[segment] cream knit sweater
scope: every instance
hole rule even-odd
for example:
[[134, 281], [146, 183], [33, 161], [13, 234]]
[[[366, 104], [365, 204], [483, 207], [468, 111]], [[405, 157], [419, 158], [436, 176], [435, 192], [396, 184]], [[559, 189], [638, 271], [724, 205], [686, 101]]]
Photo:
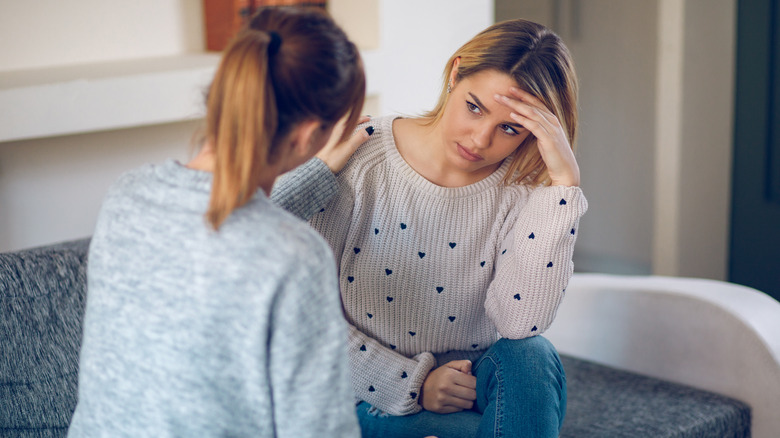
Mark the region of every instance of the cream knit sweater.
[[[392, 131], [394, 116], [371, 120], [376, 131], [335, 178], [321, 161], [315, 159], [279, 180], [272, 198], [290, 210], [308, 219], [332, 246], [338, 266], [343, 306], [350, 326], [349, 352], [355, 397], [393, 415], [406, 415], [421, 411], [418, 401], [421, 386], [428, 373], [447, 358], [477, 358], [500, 337], [521, 338], [542, 334], [551, 324], [573, 270], [572, 257], [579, 219], [587, 209], [587, 202], [579, 187], [546, 187], [504, 186], [501, 181], [508, 168], [509, 159], [488, 178], [466, 187], [446, 188], [433, 184], [414, 171], [398, 153]], [[337, 195], [324, 205], [306, 200], [337, 185]]]

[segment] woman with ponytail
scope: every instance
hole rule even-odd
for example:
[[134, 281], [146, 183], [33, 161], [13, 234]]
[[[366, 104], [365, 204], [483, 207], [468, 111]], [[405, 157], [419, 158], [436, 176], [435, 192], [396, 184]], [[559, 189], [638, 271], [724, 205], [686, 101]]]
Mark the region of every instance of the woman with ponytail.
[[80, 362], [79, 399], [68, 436], [154, 437], [271, 436], [359, 436], [346, 357], [347, 327], [342, 315], [333, 256], [326, 242], [305, 223], [273, 204], [267, 197], [277, 176], [302, 164], [325, 146], [325, 155], [342, 141], [341, 149], [353, 150], [369, 136], [365, 130], [351, 137], [335, 128], [341, 119], [345, 133], [352, 133], [365, 95], [364, 73], [358, 51], [329, 17], [313, 9], [270, 8], [259, 11], [226, 49], [208, 92], [205, 134], [199, 153], [186, 166], [173, 160], [140, 168], [123, 175], [111, 188], [101, 210], [89, 251], [88, 292]]

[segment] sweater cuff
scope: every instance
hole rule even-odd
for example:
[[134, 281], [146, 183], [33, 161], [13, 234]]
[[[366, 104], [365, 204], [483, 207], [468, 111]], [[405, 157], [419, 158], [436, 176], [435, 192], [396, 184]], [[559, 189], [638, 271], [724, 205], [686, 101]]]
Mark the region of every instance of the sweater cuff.
[[308, 221], [312, 216], [323, 208], [336, 194], [338, 190], [338, 183], [335, 176], [323, 161], [315, 157], [305, 163], [279, 177], [275, 183], [271, 195], [271, 200], [279, 206], [302, 219]]

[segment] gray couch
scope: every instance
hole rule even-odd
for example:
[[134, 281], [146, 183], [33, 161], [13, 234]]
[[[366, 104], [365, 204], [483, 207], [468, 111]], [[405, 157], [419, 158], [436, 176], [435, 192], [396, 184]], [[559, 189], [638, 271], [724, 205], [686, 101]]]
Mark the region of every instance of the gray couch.
[[[87, 239], [0, 255], [0, 437], [59, 437], [65, 435], [77, 398], [78, 355], [86, 291], [85, 283], [88, 243]], [[569, 404], [562, 437], [748, 437], [751, 433], [751, 409], [747, 404], [725, 396], [609, 367], [563, 354], [568, 383]]]

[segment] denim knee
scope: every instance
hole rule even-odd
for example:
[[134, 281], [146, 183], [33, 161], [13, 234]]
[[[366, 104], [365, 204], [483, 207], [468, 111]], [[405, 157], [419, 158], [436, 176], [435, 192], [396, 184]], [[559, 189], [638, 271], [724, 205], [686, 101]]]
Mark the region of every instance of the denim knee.
[[[508, 411], [512, 413], [509, 417], [519, 424], [507, 425], [507, 431], [523, 424], [534, 430], [549, 430], [551, 435], [562, 426], [567, 404], [566, 376], [557, 351], [548, 340], [540, 336], [516, 340], [503, 338], [496, 342], [477, 362], [474, 368], [474, 372], [478, 379], [478, 408], [484, 413], [492, 400], [503, 397], [503, 401], [496, 408], [494, 415], [499, 420], [506, 416], [502, 411]], [[543, 434], [520, 435], [517, 436], [542, 436]]]
[[490, 355], [502, 362], [506, 361], [514, 363], [518, 361], [527, 363], [532, 362], [544, 362], [559, 363], [560, 361], [555, 347], [545, 338], [541, 336], [536, 336], [522, 339], [513, 339], [501, 338], [486, 352], [486, 356]]

